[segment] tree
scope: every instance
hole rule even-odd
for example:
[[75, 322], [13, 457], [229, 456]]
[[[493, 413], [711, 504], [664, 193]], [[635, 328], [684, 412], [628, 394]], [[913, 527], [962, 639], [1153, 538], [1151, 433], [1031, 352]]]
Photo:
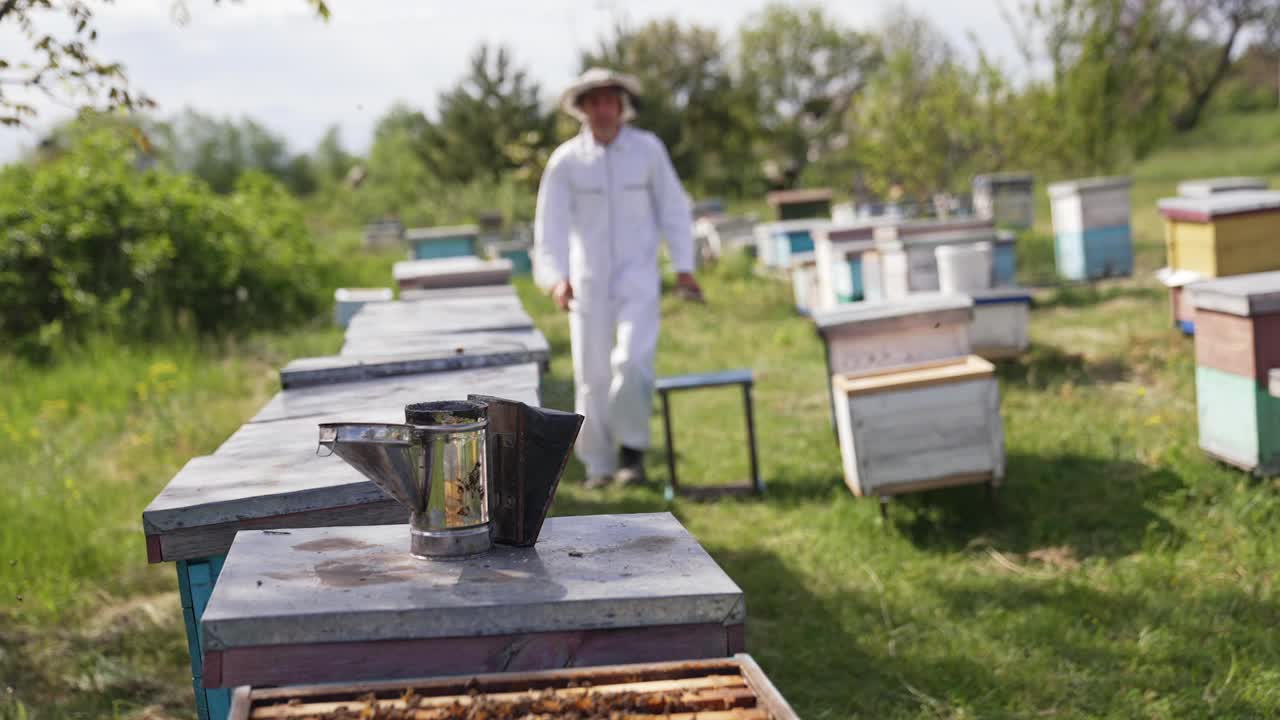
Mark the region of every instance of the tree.
[[742, 82], [754, 89], [757, 114], [766, 137], [765, 153], [780, 167], [774, 181], [790, 185], [808, 163], [848, 140], [841, 133], [841, 121], [881, 59], [874, 38], [842, 26], [818, 7], [796, 8], [774, 3], [747, 21], [740, 30], [738, 62]]
[[1265, 42], [1273, 45], [1280, 34], [1280, 4], [1272, 0], [1181, 0], [1174, 3], [1171, 10], [1171, 22], [1178, 30], [1170, 35], [1179, 45], [1168, 57], [1179, 66], [1186, 89], [1186, 100], [1173, 112], [1172, 121], [1174, 129], [1181, 132], [1192, 129], [1198, 125], [1206, 107], [1232, 68], [1234, 54], [1243, 35], [1252, 30], [1263, 33]]
[[342, 143], [340, 128], [335, 125], [327, 129], [312, 154], [312, 165], [317, 182], [329, 184], [335, 184], [344, 180], [356, 162], [355, 158], [346, 151]]
[[753, 104], [746, 90], [733, 82], [727, 51], [715, 30], [697, 25], [681, 26], [675, 19], [651, 21], [635, 28], [619, 22], [610, 35], [601, 39], [595, 49], [582, 53], [581, 68], [604, 66], [636, 76], [642, 84], [643, 94], [634, 124], [657, 134], [666, 145], [678, 174], [687, 184], [703, 192], [741, 195], [759, 191], [759, 175], [752, 149]]
[[551, 145], [554, 118], [541, 104], [539, 85], [530, 79], [526, 70], [515, 65], [511, 52], [507, 48], [482, 45], [472, 53], [468, 74], [455, 87], [439, 95], [437, 119], [427, 124], [423, 136], [422, 152], [428, 168], [441, 180], [463, 183], [482, 178], [496, 181], [506, 173], [520, 168], [522, 155], [510, 152], [510, 145], [535, 149]]
[[[7, 50], [0, 58], [0, 125], [20, 126], [35, 118], [34, 97], [41, 96], [60, 101], [75, 100], [78, 104], [92, 106], [105, 97], [105, 107], [109, 109], [151, 108], [155, 102], [145, 95], [130, 89], [124, 65], [100, 58], [94, 48], [98, 34], [94, 23], [96, 7], [112, 0], [0, 0], [0, 27], [16, 26], [27, 46], [21, 51]], [[326, 0], [305, 0], [323, 20], [330, 16]], [[185, 0], [174, 0], [172, 7], [176, 18], [186, 12]]]

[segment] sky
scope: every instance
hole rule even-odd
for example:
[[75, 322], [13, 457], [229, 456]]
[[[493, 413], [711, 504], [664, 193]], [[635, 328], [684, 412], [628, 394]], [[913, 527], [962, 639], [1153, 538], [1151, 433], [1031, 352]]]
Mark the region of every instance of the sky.
[[[160, 102], [159, 115], [171, 115], [187, 106], [217, 116], [252, 117], [287, 138], [293, 151], [309, 150], [330, 125], [339, 125], [347, 149], [365, 150], [377, 119], [397, 100], [431, 113], [436, 96], [464, 75], [467, 56], [479, 43], [506, 43], [551, 99], [577, 73], [579, 48], [591, 46], [612, 27], [619, 16], [635, 23], [668, 16], [717, 28], [723, 37], [732, 37], [740, 22], [766, 5], [763, 0], [647, 0], [640, 2], [600, 0], [328, 0], [333, 15], [327, 23], [317, 20], [305, 0], [252, 0], [214, 5], [208, 0], [184, 0], [189, 17], [182, 24], [175, 20], [174, 0], [120, 0], [110, 5], [97, 5], [100, 57], [123, 61], [132, 85]], [[832, 16], [857, 29], [871, 30], [899, 3], [933, 20], [961, 49], [971, 48], [970, 35], [978, 37], [985, 50], [1011, 67], [1019, 65], [1014, 37], [1001, 15], [1001, 0], [830, 0], [821, 4]], [[69, 113], [65, 108], [42, 103], [42, 113], [32, 130], [0, 129], [0, 162], [13, 159], [36, 142], [40, 130]], [[19, 46], [20, 38], [12, 27], [0, 28], [0, 48]]]

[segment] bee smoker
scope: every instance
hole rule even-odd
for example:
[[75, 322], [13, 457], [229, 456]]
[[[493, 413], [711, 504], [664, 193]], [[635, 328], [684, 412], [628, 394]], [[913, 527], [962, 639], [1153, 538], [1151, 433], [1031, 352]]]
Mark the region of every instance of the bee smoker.
[[499, 398], [472, 395], [465, 401], [415, 403], [405, 407], [406, 424], [362, 423], [328, 423], [319, 425], [319, 445], [346, 461], [410, 511], [410, 554], [424, 559], [444, 559], [470, 556], [489, 550], [493, 542], [524, 547], [535, 543], [584, 418], [579, 415], [535, 407]]

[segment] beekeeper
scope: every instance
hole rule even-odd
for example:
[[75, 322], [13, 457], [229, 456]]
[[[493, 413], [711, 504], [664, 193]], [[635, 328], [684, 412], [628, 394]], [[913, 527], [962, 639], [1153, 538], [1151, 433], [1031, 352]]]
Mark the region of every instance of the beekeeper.
[[649, 423], [655, 374], [654, 362], [659, 334], [659, 302], [661, 283], [658, 256], [659, 237], [665, 237], [680, 293], [700, 299], [702, 291], [693, 275], [694, 264], [691, 208], [663, 144], [653, 133], [628, 126], [640, 88], [636, 78], [595, 67], [577, 78], [561, 96], [561, 109], [582, 123], [581, 132], [553, 151], [542, 177], [536, 205], [535, 252], [539, 281], [562, 311], [569, 312], [577, 412], [586, 417], [575, 448], [588, 473], [587, 487], [600, 487], [612, 481], [623, 484], [644, 483], [643, 453], [649, 446]]

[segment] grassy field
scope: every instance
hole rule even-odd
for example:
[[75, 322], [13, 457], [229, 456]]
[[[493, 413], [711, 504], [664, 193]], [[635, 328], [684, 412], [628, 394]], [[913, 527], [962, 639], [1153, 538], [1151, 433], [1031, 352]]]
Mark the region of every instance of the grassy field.
[[[1280, 172], [1280, 140], [1270, 124], [1247, 118], [1202, 132], [1136, 168], [1134, 200], [1139, 269], [1135, 280], [1039, 292], [1029, 355], [999, 368], [1009, 473], [996, 516], [978, 489], [962, 488], [903, 498], [882, 524], [874, 501], [854, 499], [840, 482], [839, 456], [830, 425], [820, 344], [808, 322], [790, 312], [790, 288], [756, 278], [742, 260], [725, 261], [707, 277], [708, 306], [665, 300], [660, 374], [749, 366], [757, 372], [756, 404], [766, 499], [666, 504], [657, 488], [585, 492], [576, 463], [557, 501], [557, 514], [672, 509], [747, 592], [749, 649], [805, 718], [1260, 718], [1280, 716], [1280, 607], [1276, 586], [1280, 555], [1280, 485], [1213, 464], [1197, 450], [1192, 344], [1169, 329], [1164, 293], [1149, 278], [1163, 256], [1154, 202], [1184, 176]], [[173, 569], [146, 565], [139, 515], [156, 491], [192, 455], [210, 452], [275, 391], [274, 371], [290, 357], [334, 351], [340, 333], [320, 328], [226, 344], [176, 343], [145, 350], [100, 340], [51, 370], [0, 360], [7, 387], [0, 397], [0, 615], [0, 718], [191, 717], [187, 668]], [[690, 483], [744, 479], [747, 469], [739, 394], [725, 390], [677, 395], [674, 406], [682, 479]], [[552, 343], [554, 357], [544, 390], [548, 406], [572, 405], [567, 323], [533, 287], [520, 285], [524, 302]], [[1025, 281], [1043, 280], [1053, 273], [1046, 207], [1040, 227], [1019, 245]], [[648, 457], [651, 476], [666, 477], [660, 448]]]

